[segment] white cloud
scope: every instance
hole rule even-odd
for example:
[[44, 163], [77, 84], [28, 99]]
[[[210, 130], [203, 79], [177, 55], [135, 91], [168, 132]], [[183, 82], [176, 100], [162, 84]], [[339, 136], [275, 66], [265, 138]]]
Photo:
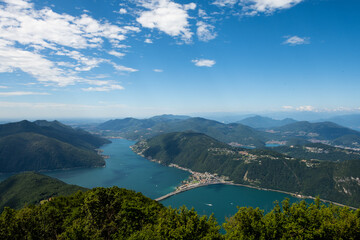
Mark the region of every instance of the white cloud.
[[22, 1], [7, 1], [7, 5], [0, 6], [0, 24], [1, 38], [17, 42], [24, 45], [29, 45], [31, 44], [52, 49], [59, 45], [81, 49], [81, 48], [94, 47], [100, 46], [104, 38], [119, 40], [124, 40], [127, 33], [133, 31], [139, 31], [139, 28], [128, 28], [110, 24], [106, 22], [102, 23], [85, 14], [79, 17], [75, 17], [67, 14], [59, 14], [48, 8], [39, 9], [39, 10], [34, 9], [32, 4], [15, 4]]
[[[129, 26], [120, 26], [112, 24], [106, 21], [99, 21], [86, 14], [79, 16], [74, 16], [67, 14], [59, 14], [48, 8], [36, 9], [33, 4], [27, 1], [19, 0], [3, 0], [4, 4], [0, 4], [0, 72], [12, 72], [16, 70], [20, 70], [32, 76], [37, 80], [47, 85], [52, 83], [62, 87], [71, 84], [86, 81], [77, 75], [80, 72], [89, 71], [104, 62], [109, 63], [111, 62], [108, 60], [85, 55], [79, 51], [87, 48], [100, 48], [106, 38], [115, 47], [128, 47], [120, 42], [125, 39], [127, 34], [140, 31], [139, 27]], [[65, 56], [74, 59], [70, 61], [53, 61], [56, 55]], [[41, 52], [49, 49], [54, 52], [46, 56]]]
[[196, 66], [201, 67], [212, 67], [216, 62], [214, 60], [204, 59], [195, 59], [197, 60], [192, 60], [192, 61]]
[[294, 6], [303, 1], [304, 0], [240, 0], [239, 4], [243, 7], [242, 11], [246, 14], [250, 15], [254, 15], [258, 13], [271, 13], [277, 10], [285, 9], [290, 8]]
[[235, 5], [238, 1], [239, 0], [215, 0], [212, 4], [222, 7], [227, 6], [231, 6]]
[[0, 89], [7, 89], [9, 87], [5, 86], [1, 86], [0, 84]]
[[[79, 52], [74, 50], [70, 51], [65, 49], [63, 49], [56, 52], [57, 55], [66, 56], [67, 56], [77, 61], [77, 64], [71, 64], [67, 66], [74, 68], [77, 71], [89, 71], [94, 68], [98, 66], [101, 62], [106, 62], [107, 60], [99, 58], [87, 57], [82, 54]], [[62, 63], [59, 65], [65, 66], [67, 65]]]
[[86, 88], [82, 88], [83, 91], [96, 91], [101, 92], [115, 90], [122, 90], [125, 88], [119, 85], [107, 85], [109, 86], [97, 87], [92, 87]]
[[298, 111], [315, 111], [316, 110], [313, 106], [307, 105], [309, 106], [300, 106], [295, 109]]
[[292, 46], [308, 44], [310, 43], [310, 38], [306, 37], [300, 38], [302, 37], [294, 36], [287, 36], [284, 38], [288, 38], [282, 43], [285, 44], [290, 45]]
[[192, 37], [192, 32], [190, 31], [189, 24], [188, 20], [189, 16], [187, 12], [188, 10], [192, 10], [196, 8], [196, 4], [192, 3], [187, 4], [183, 5], [176, 3], [170, 0], [140, 0], [140, 5], [150, 11], [142, 11], [139, 16], [136, 20], [144, 27], [152, 29], [156, 28], [162, 31], [171, 36], [175, 37], [179, 37], [188, 43]]
[[65, 86], [70, 84], [74, 84], [77, 80], [79, 78], [70, 73], [68, 73], [57, 67], [53, 62], [48, 60], [43, 56], [39, 54], [28, 51], [22, 50], [10, 46], [6, 47], [0, 47], [0, 72], [12, 72], [18, 69], [31, 75], [41, 82], [46, 83], [54, 83], [60, 86]]
[[303, 1], [304, 0], [215, 0], [212, 4], [216, 5], [220, 7], [233, 7], [237, 5], [241, 6], [241, 13], [247, 15], [255, 15], [259, 13], [268, 13], [266, 14], [272, 13], [277, 10], [285, 9], [290, 8], [294, 6]]
[[150, 43], [149, 44], [153, 43], [151, 39], [147, 38], [147, 40], [146, 38], [144, 42], [146, 43]]
[[34, 92], [20, 91], [16, 91], [14, 92], [0, 92], [0, 97], [14, 96], [18, 96], [35, 95], [50, 95], [49, 93], [39, 92]]
[[296, 107], [292, 106], [283, 106], [281, 107], [285, 110], [288, 110], [301, 111], [301, 112], [306, 111], [318, 112], [320, 110], [310, 105], [303, 105], [305, 106], [300, 106]]
[[124, 72], [137, 72], [138, 70], [133, 68], [127, 67], [120, 65], [116, 65], [118, 64], [113, 63], [114, 68], [119, 71]]
[[118, 13], [121, 14], [126, 14], [127, 12], [128, 11], [124, 8], [121, 8]]
[[295, 108], [292, 106], [282, 106], [282, 108], [286, 110], [291, 110]]
[[114, 50], [110, 50], [112, 51], [107, 52], [112, 55], [120, 58], [124, 56], [125, 56], [125, 54]]
[[157, 72], [160, 73], [164, 71], [161, 69], [153, 69], [154, 72]]
[[196, 25], [197, 25], [197, 35], [199, 39], [199, 40], [204, 41], [206, 42], [211, 40], [215, 38], [216, 38], [217, 34], [214, 31], [214, 26], [213, 26], [202, 21], [198, 21]]

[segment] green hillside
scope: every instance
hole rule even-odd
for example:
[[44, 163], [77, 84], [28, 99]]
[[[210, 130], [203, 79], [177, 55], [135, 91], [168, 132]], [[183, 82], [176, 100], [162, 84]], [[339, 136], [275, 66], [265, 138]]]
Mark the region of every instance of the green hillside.
[[252, 116], [254, 117], [249, 117], [239, 121], [236, 123], [240, 123], [247, 126], [254, 128], [265, 129], [267, 128], [278, 127], [293, 123], [297, 122], [296, 120], [289, 118], [288, 118], [281, 120], [276, 120], [268, 117], [256, 116]]
[[110, 188], [96, 188], [86, 192], [78, 192], [68, 197], [57, 197], [50, 201], [38, 206], [25, 208], [18, 211], [6, 208], [0, 216], [0, 239], [140, 239], [223, 239], [219, 232], [219, 227], [216, 223], [213, 217], [200, 216], [193, 210], [188, 210], [184, 208], [178, 210], [165, 207], [159, 203], [138, 193], [116, 187]]
[[87, 167], [92, 167], [103, 166], [105, 163], [104, 159], [94, 149], [110, 141], [90, 134], [82, 130], [73, 129], [58, 122], [54, 122], [38, 121], [33, 123], [28, 121], [22, 121], [20, 122], [0, 125], [0, 172], [8, 172], [31, 171], [49, 170], [66, 168]]
[[334, 147], [327, 145], [319, 143], [306, 143], [308, 144], [300, 145], [284, 146], [276, 147], [272, 148], [273, 150], [284, 154], [288, 156], [300, 159], [313, 160], [335, 161], [356, 160], [360, 160], [360, 152], [341, 148]]
[[[258, 131], [250, 127], [237, 123], [225, 124], [215, 121], [202, 118], [182, 118], [178, 119], [170, 118], [160, 118], [160, 120], [156, 118], [142, 119], [127, 118], [125, 119], [111, 120], [98, 126], [98, 128], [105, 131], [101, 132], [105, 135], [108, 134], [117, 134], [122, 137], [133, 140], [147, 139], [164, 133], [188, 131], [192, 131], [206, 134], [220, 141], [227, 143], [234, 143], [249, 146], [263, 147], [265, 145], [264, 140], [265, 140], [264, 133]], [[110, 130], [110, 133], [105, 130]]]
[[304, 201], [290, 205], [289, 200], [284, 200], [281, 205], [277, 203], [273, 210], [265, 215], [263, 210], [246, 207], [241, 207], [236, 214], [228, 219], [223, 225], [225, 233], [220, 235], [220, 227], [216, 222], [213, 216], [201, 216], [193, 210], [189, 210], [185, 207], [178, 209], [167, 208], [159, 203], [133, 191], [113, 187], [111, 188], [97, 188], [84, 192], [80, 191], [68, 197], [56, 197], [41, 205], [26, 207], [20, 210], [13, 210], [7, 207], [0, 216], [0, 238], [5, 240], [22, 239], [120, 239], [138, 240], [151, 239], [215, 240], [226, 239], [319, 239], [323, 240], [336, 239], [358, 239], [360, 235], [360, 210], [355, 211], [345, 208], [324, 205], [317, 200], [313, 204], [308, 204]]
[[2, 212], [5, 207], [10, 207], [15, 209], [19, 209], [27, 205], [35, 204], [39, 204], [41, 200], [47, 200], [51, 197], [60, 196], [64, 196], [72, 194], [80, 190], [83, 191], [87, 190], [87, 189], [74, 185], [70, 185], [56, 179], [43, 175], [32, 172], [27, 172], [25, 173], [21, 173], [10, 177], [4, 181], [0, 183], [0, 212]]
[[305, 121], [297, 122], [292, 119], [276, 120], [269, 118], [258, 116], [245, 119], [236, 123], [227, 124], [203, 118], [195, 117], [192, 118], [184, 116], [169, 116], [165, 115], [146, 119], [142, 119], [128, 118], [111, 120], [99, 125], [97, 128], [103, 136], [118, 136], [137, 141], [144, 139], [148, 139], [165, 133], [191, 131], [205, 134], [225, 143], [231, 143], [236, 146], [255, 147], [260, 148], [264, 147], [266, 142], [280, 141], [288, 145], [293, 145], [293, 143], [301, 144], [305, 144], [309, 141], [319, 141], [328, 144], [354, 148], [360, 148], [360, 132], [329, 122], [310, 123]]
[[288, 156], [271, 150], [263, 149], [255, 149], [251, 150], [231, 147], [212, 138], [203, 134], [186, 132], [188, 133], [173, 133], [160, 135], [149, 140], [138, 142], [133, 149], [147, 158], [159, 160], [162, 163], [167, 165], [173, 163], [193, 170], [199, 172], [208, 172], [217, 174], [227, 176], [236, 183], [238, 183], [260, 187], [280, 190], [314, 196], [318, 195], [322, 198], [358, 207], [360, 202], [360, 187], [359, 183], [360, 173], [360, 160], [345, 160], [341, 162], [303, 160], [292, 158]]
[[276, 138], [285, 140], [293, 138], [301, 138], [307, 140], [315, 140], [324, 141], [329, 144], [345, 146], [355, 148], [360, 148], [360, 132], [341, 126], [331, 122], [324, 122], [312, 123], [304, 121], [286, 125], [278, 128], [274, 128], [273, 138]]

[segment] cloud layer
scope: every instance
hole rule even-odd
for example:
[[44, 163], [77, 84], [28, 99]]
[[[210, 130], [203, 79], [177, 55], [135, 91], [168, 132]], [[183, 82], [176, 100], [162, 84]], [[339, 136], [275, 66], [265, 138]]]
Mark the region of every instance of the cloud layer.
[[213, 67], [211, 66], [215, 65], [216, 61], [215, 60], [205, 59], [196, 59], [191, 61], [196, 65], [194, 66], [203, 67]]

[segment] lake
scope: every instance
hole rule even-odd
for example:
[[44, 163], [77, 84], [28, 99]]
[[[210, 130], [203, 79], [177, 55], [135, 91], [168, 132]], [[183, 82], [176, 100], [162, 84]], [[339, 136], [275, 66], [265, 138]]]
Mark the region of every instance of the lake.
[[[74, 184], [88, 188], [116, 186], [142, 192], [144, 195], [154, 199], [171, 192], [184, 180], [188, 178], [189, 173], [178, 169], [164, 166], [150, 161], [134, 153], [130, 148], [135, 142], [122, 139], [112, 139], [112, 143], [102, 147], [104, 154], [110, 156], [106, 161], [106, 166], [102, 168], [92, 168], [43, 172], [46, 175], [57, 178], [69, 184]], [[259, 190], [245, 187], [225, 185], [211, 185], [209, 186], [193, 189], [173, 196], [160, 202], [166, 206], [178, 207], [185, 205], [189, 208], [194, 207], [199, 214], [203, 214], [210, 215], [213, 211], [219, 223], [223, 223], [225, 218], [234, 215], [237, 211], [237, 206], [246, 206], [259, 207], [267, 212], [272, 209], [276, 200], [281, 201], [288, 196], [292, 202], [299, 200], [286, 194], [276, 192]], [[1, 175], [0, 180], [4, 179], [10, 175]]]
[[46, 175], [57, 178], [69, 184], [74, 184], [88, 188], [101, 187], [107, 187], [116, 186], [141, 192], [145, 195], [151, 198], [156, 198], [173, 191], [184, 179], [188, 178], [189, 174], [190, 173], [174, 168], [167, 167], [150, 161], [134, 153], [130, 148], [135, 142], [122, 139], [111, 139], [112, 143], [102, 147], [104, 154], [110, 156], [110, 158], [106, 160], [106, 166], [103, 168], [99, 168], [67, 170], [44, 172]]

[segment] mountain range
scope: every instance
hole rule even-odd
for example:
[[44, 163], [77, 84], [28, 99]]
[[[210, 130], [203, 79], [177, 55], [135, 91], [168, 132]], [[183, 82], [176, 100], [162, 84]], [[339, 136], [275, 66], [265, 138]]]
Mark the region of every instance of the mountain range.
[[[168, 165], [172, 163], [199, 172], [208, 172], [226, 176], [236, 183], [250, 185], [265, 188], [276, 189], [291, 192], [314, 196], [318, 195], [322, 198], [349, 205], [359, 207], [360, 197], [360, 157], [357, 153], [352, 155], [339, 161], [332, 159], [334, 161], [310, 159], [311, 155], [305, 156], [305, 158], [295, 158], [299, 155], [286, 154], [275, 151], [271, 149], [248, 149], [232, 147], [227, 144], [218, 141], [202, 133], [186, 132], [174, 133], [163, 134], [150, 139], [141, 141], [137, 143], [133, 150], [147, 158], [159, 160], [162, 164]], [[320, 147], [308, 147], [314, 151], [320, 151]], [[302, 153], [307, 153], [304, 149]]]
[[274, 127], [278, 127], [293, 123], [297, 122], [296, 120], [289, 118], [288, 118], [281, 120], [276, 120], [272, 118], [256, 115], [256, 116], [246, 118], [237, 122], [250, 127], [258, 129], [265, 129]]
[[38, 171], [43, 170], [50, 170], [66, 168], [85, 167], [103, 166], [105, 163], [104, 159], [94, 150], [106, 143], [111, 142], [106, 139], [93, 135], [81, 129], [74, 129], [59, 122], [55, 121], [51, 122], [43, 121], [30, 122], [25, 120], [24, 121], [0, 125], [0, 172]]
[[128, 118], [111, 120], [97, 126], [97, 129], [105, 136], [118, 136], [133, 140], [147, 139], [164, 133], [190, 131], [203, 133], [225, 143], [241, 146], [264, 147], [266, 143], [277, 142], [290, 145], [297, 144], [305, 144], [311, 141], [353, 148], [360, 148], [360, 132], [336, 124], [331, 122], [321, 122], [313, 123], [305, 121], [296, 121], [292, 119], [276, 120], [269, 118], [257, 116], [239, 121], [243, 123], [233, 123], [227, 124], [203, 118], [197, 118], [183, 116], [179, 117], [172, 115], [169, 117], [163, 116], [159, 116], [147, 119], [142, 119]]
[[10, 177], [4, 181], [0, 183], [0, 213], [2, 212], [4, 207], [10, 207], [14, 209], [19, 209], [24, 207], [24, 205], [39, 204], [43, 200], [47, 200], [52, 197], [59, 196], [64, 196], [72, 194], [78, 191], [84, 191], [88, 189], [74, 185], [70, 185], [63, 182], [57, 179], [36, 173], [32, 172], [24, 172]]

